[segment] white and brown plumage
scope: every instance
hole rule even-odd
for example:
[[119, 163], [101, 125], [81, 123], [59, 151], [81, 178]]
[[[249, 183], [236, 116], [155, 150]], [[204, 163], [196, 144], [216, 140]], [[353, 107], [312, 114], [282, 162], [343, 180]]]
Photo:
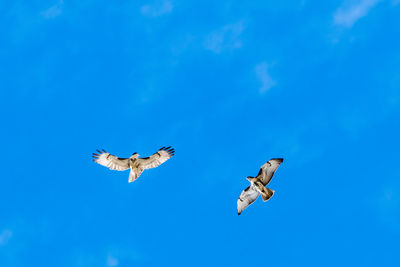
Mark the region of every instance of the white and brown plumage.
[[240, 215], [242, 211], [255, 201], [261, 193], [263, 201], [269, 200], [273, 195], [275, 191], [265, 187], [271, 180], [275, 172], [279, 166], [283, 162], [283, 158], [275, 158], [271, 159], [263, 165], [262, 165], [258, 174], [255, 178], [250, 176], [246, 178], [252, 184], [243, 191], [237, 201], [237, 205], [238, 215]]
[[113, 155], [104, 150], [97, 150], [98, 153], [93, 153], [93, 161], [108, 168], [112, 170], [124, 171], [125, 170], [130, 169], [129, 182], [132, 182], [138, 178], [144, 170], [157, 167], [166, 161], [174, 155], [174, 149], [170, 147], [162, 147], [155, 153], [152, 156], [144, 158], [139, 158], [139, 154], [135, 152], [128, 158], [120, 158]]

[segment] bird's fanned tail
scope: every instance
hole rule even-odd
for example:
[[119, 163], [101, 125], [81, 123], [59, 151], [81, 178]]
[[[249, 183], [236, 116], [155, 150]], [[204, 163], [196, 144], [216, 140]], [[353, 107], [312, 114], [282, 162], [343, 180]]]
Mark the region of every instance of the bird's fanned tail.
[[130, 183], [134, 181], [140, 176], [143, 171], [142, 169], [137, 169], [139, 168], [133, 169], [131, 168], [129, 176], [129, 178], [128, 182]]
[[273, 195], [275, 191], [265, 187], [265, 189], [261, 194], [262, 198], [264, 202], [270, 199]]

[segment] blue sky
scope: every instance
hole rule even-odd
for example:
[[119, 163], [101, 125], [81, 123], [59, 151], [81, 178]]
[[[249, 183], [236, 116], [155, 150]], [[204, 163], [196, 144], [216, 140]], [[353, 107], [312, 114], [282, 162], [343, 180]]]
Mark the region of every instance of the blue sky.
[[[5, 0], [0, 2], [0, 98], [2, 154], [2, 170], [0, 192], [0, 266], [75, 266], [79, 267], [178, 266], [399, 266], [398, 241], [400, 237], [400, 169], [399, 160], [400, 106], [400, 0], [282, 1], [98, 1], [88, 0], [18, 1]], [[175, 147], [176, 156], [160, 167], [143, 173], [136, 182], [128, 184], [128, 172], [113, 172], [91, 161], [91, 153], [99, 147], [125, 158], [135, 151], [146, 157], [167, 144]], [[236, 199], [249, 182], [244, 177], [256, 174], [263, 163], [274, 156], [286, 158], [269, 186], [277, 192], [267, 204], [258, 200], [238, 217], [236, 211]]]

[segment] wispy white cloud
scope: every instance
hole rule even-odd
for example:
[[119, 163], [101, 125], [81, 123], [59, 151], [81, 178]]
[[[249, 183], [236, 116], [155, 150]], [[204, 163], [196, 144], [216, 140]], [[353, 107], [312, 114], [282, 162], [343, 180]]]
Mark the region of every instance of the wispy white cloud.
[[242, 47], [242, 42], [240, 36], [244, 29], [242, 21], [237, 23], [227, 25], [216, 31], [208, 35], [204, 43], [204, 47], [208, 50], [210, 50], [216, 53], [220, 53], [221, 51], [228, 50], [232, 50], [237, 49]]
[[384, 224], [393, 228], [400, 230], [400, 226], [399, 226], [398, 222], [400, 218], [399, 214], [400, 210], [400, 201], [398, 188], [399, 188], [397, 181], [390, 184], [385, 185], [378, 198], [377, 205], [378, 210], [380, 219]]
[[351, 1], [350, 4], [347, 0], [334, 14], [334, 24], [340, 26], [351, 28], [354, 24], [356, 22], [360, 19], [368, 14], [368, 12], [381, 0], [359, 0], [355, 1]]
[[162, 0], [160, 1], [156, 1], [155, 3], [147, 5], [143, 5], [141, 8], [141, 11], [142, 15], [150, 17], [157, 17], [172, 12], [173, 8], [173, 5], [170, 1], [166, 0]]
[[3, 231], [0, 235], [0, 246], [2, 245], [6, 245], [11, 238], [13, 234], [14, 233], [10, 230], [7, 229]]
[[56, 17], [62, 14], [63, 2], [63, 0], [59, 0], [56, 4], [41, 12], [42, 17], [46, 18], [47, 19], [51, 19]]
[[256, 65], [255, 70], [257, 76], [261, 83], [261, 88], [260, 86], [259, 92], [262, 94], [269, 90], [272, 87], [276, 85], [276, 82], [273, 80], [268, 71], [268, 64], [265, 62], [261, 62], [260, 64]]
[[107, 266], [108, 267], [114, 267], [118, 266], [118, 259], [112, 256], [113, 255], [108, 255], [106, 264]]

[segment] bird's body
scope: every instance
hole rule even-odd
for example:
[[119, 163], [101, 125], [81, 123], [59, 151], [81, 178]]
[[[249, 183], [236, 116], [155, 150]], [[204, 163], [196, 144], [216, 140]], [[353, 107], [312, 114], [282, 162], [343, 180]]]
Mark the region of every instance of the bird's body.
[[245, 189], [241, 194], [237, 202], [238, 215], [240, 215], [242, 211], [255, 201], [261, 194], [263, 201], [269, 200], [273, 195], [275, 191], [268, 188], [266, 186], [271, 180], [275, 172], [281, 163], [283, 162], [283, 158], [276, 158], [269, 160], [266, 164], [262, 165], [258, 174], [255, 178], [250, 176], [246, 179], [250, 181], [250, 186]]
[[111, 154], [104, 150], [101, 151], [97, 150], [98, 153], [93, 153], [93, 160], [97, 163], [106, 167], [112, 170], [117, 170], [121, 171], [125, 170], [130, 169], [129, 182], [132, 182], [138, 178], [145, 169], [155, 168], [160, 165], [166, 161], [174, 155], [174, 149], [170, 147], [162, 147], [155, 153], [152, 156], [144, 158], [139, 158], [139, 154], [135, 152], [128, 158], [119, 158]]
[[249, 180], [251, 184], [252, 187], [262, 196], [263, 200], [263, 201], [267, 201], [270, 197], [271, 198], [274, 193], [274, 190], [272, 190], [264, 186], [264, 185], [260, 179], [256, 177], [248, 177], [247, 180]]

